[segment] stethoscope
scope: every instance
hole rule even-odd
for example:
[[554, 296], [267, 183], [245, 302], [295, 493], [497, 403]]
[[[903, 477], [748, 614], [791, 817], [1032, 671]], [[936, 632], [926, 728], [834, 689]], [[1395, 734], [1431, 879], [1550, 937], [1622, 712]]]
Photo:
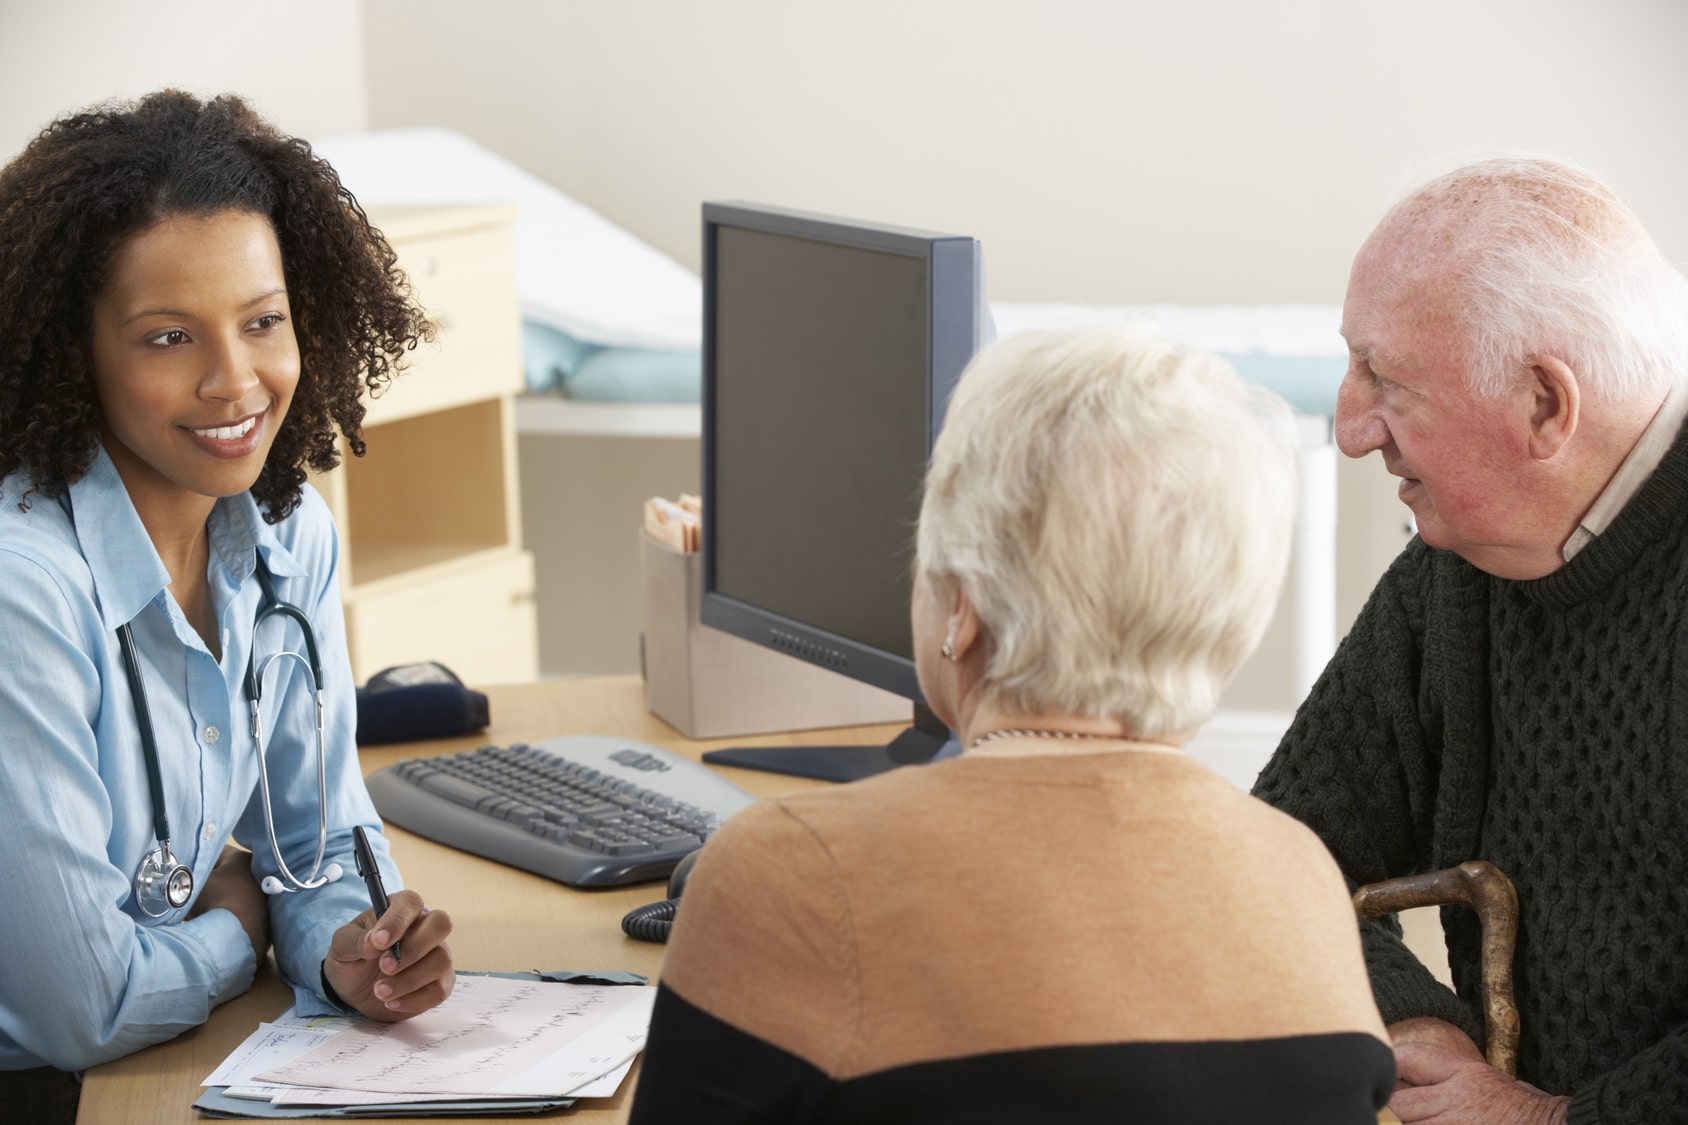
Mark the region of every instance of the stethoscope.
[[[268, 875], [259, 886], [267, 894], [313, 889], [338, 880], [343, 873], [339, 863], [322, 864], [327, 836], [325, 735], [320, 665], [313, 630], [303, 610], [276, 597], [269, 571], [260, 555], [255, 570], [263, 596], [253, 627], [253, 645], [245, 675], [245, 692], [250, 707], [252, 736], [258, 753], [260, 788], [268, 837], [282, 879]], [[287, 866], [277, 843], [260, 721], [261, 683], [271, 664], [282, 657], [297, 660], [308, 669], [315, 698], [318, 763], [319, 831], [316, 856], [309, 877], [300, 880]], [[143, 857], [135, 878], [135, 900], [146, 916], [157, 918], [188, 904], [194, 891], [193, 871], [178, 862], [171, 848], [159, 757], [131, 627], [127, 622], [116, 630], [129, 682], [147, 773], [157, 847]], [[264, 622], [275, 615], [293, 619], [301, 630], [308, 657], [288, 649], [274, 654], [258, 665], [256, 661], [257, 633]]]

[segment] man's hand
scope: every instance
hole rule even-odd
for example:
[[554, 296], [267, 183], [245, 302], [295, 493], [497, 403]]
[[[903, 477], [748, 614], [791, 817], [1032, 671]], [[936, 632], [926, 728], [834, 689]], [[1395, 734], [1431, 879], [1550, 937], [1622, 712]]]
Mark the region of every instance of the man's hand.
[[[1455, 1030], [1467, 1049], [1454, 1049], [1433, 1041], [1396, 1041], [1397, 1089], [1388, 1106], [1403, 1123], [1428, 1122], [1437, 1125], [1565, 1125], [1570, 1099], [1547, 1095], [1527, 1083], [1512, 1080], [1477, 1057], [1470, 1039]], [[1390, 1025], [1392, 1037], [1399, 1025]]]
[[231, 844], [226, 846], [201, 890], [187, 917], [193, 918], [213, 909], [225, 909], [235, 916], [246, 932], [260, 967], [265, 960], [269, 945], [269, 924], [267, 896], [263, 894], [250, 869], [251, 853]]
[[[1455, 1024], [1436, 1017], [1421, 1016], [1405, 1019], [1388, 1025], [1387, 1029], [1392, 1045], [1397, 1048], [1406, 1043], [1429, 1043], [1438, 1045], [1482, 1062], [1485, 1058], [1472, 1039]], [[1397, 1081], [1397, 1089], [1403, 1084]]]
[[[447, 939], [453, 925], [445, 911], [426, 909], [420, 896], [408, 889], [392, 896], [387, 910], [378, 920], [369, 909], [335, 932], [323, 969], [325, 978], [341, 1001], [367, 1016], [385, 1022], [401, 1021], [438, 1005], [451, 993], [456, 978]], [[389, 950], [400, 941], [403, 961], [400, 965]]]

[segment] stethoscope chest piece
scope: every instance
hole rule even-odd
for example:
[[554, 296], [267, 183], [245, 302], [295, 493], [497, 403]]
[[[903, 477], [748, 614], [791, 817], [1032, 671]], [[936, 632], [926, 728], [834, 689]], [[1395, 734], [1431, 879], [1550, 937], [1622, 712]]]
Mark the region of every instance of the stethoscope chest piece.
[[178, 862], [166, 841], [161, 841], [160, 846], [145, 856], [136, 875], [135, 886], [136, 903], [147, 916], [157, 918], [186, 905], [192, 897], [194, 882], [191, 870]]

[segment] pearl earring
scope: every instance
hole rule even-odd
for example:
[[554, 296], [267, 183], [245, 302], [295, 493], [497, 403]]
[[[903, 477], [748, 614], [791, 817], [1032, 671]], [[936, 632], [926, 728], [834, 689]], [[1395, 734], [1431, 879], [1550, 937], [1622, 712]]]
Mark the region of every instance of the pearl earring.
[[946, 640], [942, 645], [940, 651], [944, 659], [952, 662], [957, 658], [950, 640]]

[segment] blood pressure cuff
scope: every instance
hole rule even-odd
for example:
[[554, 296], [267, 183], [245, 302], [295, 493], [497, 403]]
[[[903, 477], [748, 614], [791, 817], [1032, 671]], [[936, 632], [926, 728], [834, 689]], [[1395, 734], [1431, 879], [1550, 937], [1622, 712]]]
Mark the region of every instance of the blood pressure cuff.
[[487, 696], [467, 688], [450, 670], [434, 662], [388, 668], [372, 677], [366, 686], [357, 689], [357, 744], [364, 745], [447, 738], [483, 729], [490, 723]]

